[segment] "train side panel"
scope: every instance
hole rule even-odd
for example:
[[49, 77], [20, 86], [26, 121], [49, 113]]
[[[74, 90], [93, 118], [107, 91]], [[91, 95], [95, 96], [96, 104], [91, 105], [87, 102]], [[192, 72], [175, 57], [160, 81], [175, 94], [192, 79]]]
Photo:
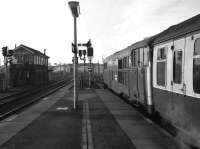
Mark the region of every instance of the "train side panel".
[[138, 76], [137, 72], [138, 74], [137, 68], [133, 68], [130, 72], [129, 79], [129, 90], [131, 99], [136, 100], [137, 100], [138, 96], [138, 87], [137, 89], [138, 84], [137, 86], [138, 82], [137, 77]]
[[143, 46], [145, 47], [141, 47], [138, 49], [134, 49], [132, 53], [133, 68], [132, 69], [130, 76], [130, 97], [144, 106], [148, 109], [151, 109], [147, 107], [151, 106], [152, 108], [152, 95], [151, 91], [152, 85], [151, 80], [152, 82], [151, 75], [150, 53], [150, 49], [148, 45]]
[[[179, 131], [178, 136], [185, 140], [185, 142], [196, 145], [196, 146], [200, 146], [200, 119], [199, 115], [200, 111], [200, 88], [199, 84], [200, 78], [200, 33], [197, 32], [184, 37], [163, 43], [154, 47], [154, 63], [153, 74], [154, 78], [153, 85], [153, 92], [154, 98], [155, 108], [160, 114], [164, 118], [172, 123]], [[166, 52], [166, 60], [158, 60], [158, 50], [164, 47], [167, 49]], [[160, 67], [162, 65], [164, 69]]]

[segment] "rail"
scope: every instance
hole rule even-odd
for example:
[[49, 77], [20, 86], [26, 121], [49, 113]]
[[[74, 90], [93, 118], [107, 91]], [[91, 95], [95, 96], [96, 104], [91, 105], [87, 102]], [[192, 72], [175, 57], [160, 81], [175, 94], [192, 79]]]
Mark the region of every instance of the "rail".
[[74, 81], [72, 80], [63, 80], [49, 85], [45, 87], [41, 88], [34, 89], [25, 91], [9, 96], [6, 97], [0, 100], [0, 120], [2, 120], [15, 113], [25, 108], [44, 97], [49, 95], [53, 93], [59, 89], [67, 85], [72, 83]]

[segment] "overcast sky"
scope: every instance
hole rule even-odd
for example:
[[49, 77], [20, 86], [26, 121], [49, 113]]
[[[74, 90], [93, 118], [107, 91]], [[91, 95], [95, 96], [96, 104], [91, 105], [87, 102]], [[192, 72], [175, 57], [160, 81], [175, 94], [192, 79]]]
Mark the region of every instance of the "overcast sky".
[[[103, 57], [105, 57], [130, 45], [146, 37], [154, 35], [172, 25], [176, 24], [200, 13], [200, 0], [79, 0], [81, 13], [78, 19], [78, 42], [83, 43], [91, 39], [94, 50], [94, 62], [101, 62]], [[43, 49], [47, 49], [47, 55], [50, 55], [50, 63], [71, 63], [72, 57], [73, 55], [71, 51], [71, 43], [73, 40], [73, 19], [68, 4], [68, 0], [0, 0], [0, 18], [1, 22], [0, 27], [0, 47], [7, 46], [12, 49], [16, 43], [18, 45], [23, 44], [38, 50], [43, 51]], [[0, 58], [2, 62], [2, 54]]]

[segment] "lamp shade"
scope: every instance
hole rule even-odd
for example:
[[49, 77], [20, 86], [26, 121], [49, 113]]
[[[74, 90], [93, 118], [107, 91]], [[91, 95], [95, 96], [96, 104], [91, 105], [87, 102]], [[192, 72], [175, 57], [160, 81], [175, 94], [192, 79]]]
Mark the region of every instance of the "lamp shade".
[[79, 2], [75, 1], [69, 1], [68, 3], [71, 10], [72, 14], [74, 17], [78, 17], [80, 13], [80, 11]]

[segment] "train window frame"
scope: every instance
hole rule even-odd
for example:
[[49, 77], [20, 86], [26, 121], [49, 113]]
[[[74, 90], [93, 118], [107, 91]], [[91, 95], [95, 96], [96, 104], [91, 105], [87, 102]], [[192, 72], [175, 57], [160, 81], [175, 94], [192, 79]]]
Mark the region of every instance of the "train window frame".
[[123, 63], [122, 59], [118, 59], [118, 69], [122, 69], [123, 67]]
[[104, 69], [107, 69], [107, 62], [105, 62], [104, 65]]
[[139, 61], [138, 56], [138, 49], [134, 49], [132, 50], [133, 52], [133, 67], [138, 67], [138, 59]]
[[137, 53], [136, 49], [133, 49], [133, 67], [136, 67], [137, 60], [136, 62], [137, 59], [136, 58]]
[[149, 54], [149, 48], [144, 48], [144, 66], [148, 66], [149, 64], [149, 59], [150, 61]]
[[138, 63], [139, 61], [138, 66], [141, 67], [143, 66], [144, 58], [144, 48], [139, 48], [139, 53], [138, 51], [139, 55], [138, 58], [139, 56]]
[[128, 68], [131, 68], [132, 65], [131, 56], [130, 54], [128, 57]]
[[112, 69], [111, 71], [111, 79], [113, 82], [114, 78], [114, 73]]
[[[156, 58], [156, 84], [159, 86], [166, 87], [167, 81], [167, 70], [166, 72], [167, 66], [167, 47], [162, 47], [157, 49]], [[161, 78], [157, 76], [159, 75], [157, 74], [160, 74], [160, 72], [163, 72], [162, 70], [160, 71], [158, 71], [158, 63], [159, 65], [163, 63], [164, 63], [164, 67], [163, 71], [164, 69], [164, 77], [159, 80], [157, 80]], [[164, 54], [163, 52], [164, 50]], [[161, 55], [158, 55], [159, 54]]]
[[118, 71], [118, 82], [122, 84], [122, 71]]
[[[198, 68], [200, 67], [195, 67], [195, 61], [199, 60], [200, 62], [200, 53], [196, 54], [195, 52], [196, 46], [195, 46], [198, 40], [199, 44], [200, 45], [200, 38], [197, 38], [194, 43], [193, 59], [193, 73], [192, 71], [193, 75], [192, 73], [193, 78], [192, 82], [193, 90], [195, 94], [200, 94], [200, 86], [195, 82], [199, 82], [195, 79], [196, 77], [195, 76], [200, 76], [200, 70], [199, 68], [199, 73], [196, 75], [195, 75], [197, 72], [197, 68]], [[200, 47], [199, 45], [199, 49]]]
[[[174, 50], [173, 53], [173, 75], [171, 76], [173, 76], [172, 80], [173, 78], [173, 83], [178, 84], [182, 84], [183, 81], [182, 78], [183, 73], [182, 75], [183, 63], [183, 50], [181, 49], [177, 49], [179, 50]], [[175, 71], [176, 73], [175, 69], [177, 70], [179, 69], [175, 68], [175, 62], [176, 62], [175, 59], [176, 58], [175, 55], [176, 53], [180, 52], [181, 52], [181, 66], [180, 73], [179, 71], [180, 77], [179, 75], [175, 76], [176, 75]], [[177, 80], [177, 76], [181, 78], [179, 78]]]
[[124, 58], [122, 58], [122, 70], [124, 67]]

